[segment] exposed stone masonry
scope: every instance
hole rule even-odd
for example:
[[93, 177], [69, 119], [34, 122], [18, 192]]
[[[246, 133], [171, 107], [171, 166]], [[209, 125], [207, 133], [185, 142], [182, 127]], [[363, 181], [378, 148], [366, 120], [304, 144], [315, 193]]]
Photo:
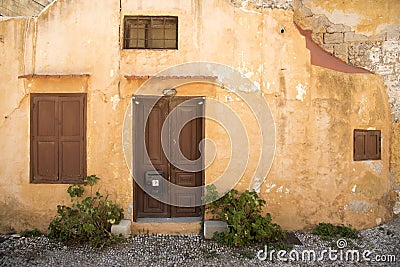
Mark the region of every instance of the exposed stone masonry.
[[372, 36], [367, 36], [353, 32], [350, 26], [339, 24], [335, 24], [329, 21], [326, 16], [313, 14], [310, 9], [304, 6], [301, 1], [295, 1], [295, 22], [302, 28], [308, 30], [312, 30], [312, 37], [314, 41], [320, 45], [323, 49], [347, 63], [370, 70], [372, 72], [381, 75], [387, 88], [391, 110], [394, 116], [393, 123], [399, 122], [400, 116], [400, 27], [391, 29], [384, 33]]
[[312, 37], [314, 41], [320, 45], [323, 49], [347, 63], [370, 70], [372, 72], [382, 76], [386, 87], [391, 111], [393, 115], [393, 136], [391, 150], [391, 158], [390, 162], [395, 192], [397, 193], [395, 205], [393, 210], [395, 214], [400, 214], [400, 169], [399, 154], [397, 150], [399, 146], [400, 122], [400, 25], [395, 28], [389, 28], [383, 33], [372, 36], [366, 36], [352, 31], [351, 27], [341, 24], [335, 24], [329, 21], [326, 16], [313, 14], [312, 11], [303, 5], [301, 0], [296, 0], [294, 4], [294, 21], [302, 28], [308, 30], [312, 30]]

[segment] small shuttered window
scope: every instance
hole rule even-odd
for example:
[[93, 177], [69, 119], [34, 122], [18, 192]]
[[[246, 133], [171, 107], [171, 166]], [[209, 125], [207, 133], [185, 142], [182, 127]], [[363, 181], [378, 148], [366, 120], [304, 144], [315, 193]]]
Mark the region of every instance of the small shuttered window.
[[86, 94], [31, 94], [31, 113], [30, 124], [31, 137], [30, 174], [32, 183], [77, 183], [82, 182], [86, 176]]
[[366, 130], [354, 129], [354, 161], [369, 160], [381, 160], [381, 130]]

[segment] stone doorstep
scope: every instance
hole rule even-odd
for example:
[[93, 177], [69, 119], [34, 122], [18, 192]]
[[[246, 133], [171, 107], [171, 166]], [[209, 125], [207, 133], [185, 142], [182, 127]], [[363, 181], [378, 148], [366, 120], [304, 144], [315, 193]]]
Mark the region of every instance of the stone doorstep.
[[131, 234], [131, 221], [129, 220], [121, 220], [119, 224], [111, 226], [111, 233], [117, 235], [121, 234], [124, 238], [129, 238]]
[[207, 220], [209, 221], [204, 221], [204, 238], [207, 239], [211, 239], [213, 236], [215, 232], [226, 232], [227, 226], [228, 226], [226, 222], [213, 220]]

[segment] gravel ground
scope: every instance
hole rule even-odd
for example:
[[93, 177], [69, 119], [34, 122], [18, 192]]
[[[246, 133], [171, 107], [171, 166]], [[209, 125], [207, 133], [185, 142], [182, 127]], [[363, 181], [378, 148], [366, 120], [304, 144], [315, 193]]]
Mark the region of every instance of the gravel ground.
[[[163, 235], [137, 235], [123, 242], [101, 250], [91, 248], [83, 244], [67, 246], [62, 243], [51, 240], [44, 236], [23, 238], [16, 235], [0, 235], [0, 266], [400, 266], [400, 217], [383, 225], [360, 231], [361, 238], [354, 240], [335, 240], [325, 241], [307, 232], [295, 232], [296, 237], [301, 241], [303, 245], [295, 245], [287, 251], [285, 255], [281, 254], [282, 258], [295, 258], [298, 253], [298, 260], [283, 261], [277, 258], [277, 253], [268, 248], [268, 254], [263, 253], [265, 249], [263, 245], [258, 245], [241, 249], [228, 247], [209, 240], [205, 240], [199, 235], [183, 235], [179, 236]], [[315, 251], [316, 260], [309, 260], [310, 251]], [[360, 260], [355, 259], [358, 252], [360, 256]], [[363, 259], [363, 252], [366, 257], [370, 262]], [[273, 258], [269, 258], [272, 252]], [[377, 262], [381, 259], [385, 262]], [[349, 250], [354, 250], [350, 254]]]

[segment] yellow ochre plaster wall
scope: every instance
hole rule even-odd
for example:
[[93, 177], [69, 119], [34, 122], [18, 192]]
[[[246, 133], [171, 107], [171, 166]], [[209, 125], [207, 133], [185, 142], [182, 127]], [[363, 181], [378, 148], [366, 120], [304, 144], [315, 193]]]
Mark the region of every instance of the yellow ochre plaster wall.
[[[57, 204], [69, 204], [66, 185], [29, 184], [29, 94], [44, 92], [87, 92], [87, 173], [100, 177], [99, 189], [124, 208], [126, 218], [132, 219], [133, 181], [124, 157], [125, 146], [122, 140], [126, 110], [133, 96], [147, 78], [171, 66], [196, 61], [208, 61], [226, 65], [240, 72], [251, 80], [272, 111], [276, 135], [276, 148], [271, 169], [266, 177], [253, 177], [258, 164], [266, 165], [264, 158], [259, 162], [261, 135], [251, 109], [239, 98], [237, 88], [225, 88], [219, 84], [195, 83], [177, 87], [178, 95], [199, 95], [224, 103], [237, 113], [248, 132], [251, 152], [245, 173], [236, 186], [239, 190], [256, 189], [267, 202], [265, 211], [271, 213], [275, 221], [287, 229], [304, 229], [320, 222], [341, 223], [359, 228], [373, 226], [391, 218], [391, 200], [392, 182], [389, 177], [389, 149], [391, 130], [388, 102], [381, 77], [371, 74], [347, 74], [312, 66], [304, 38], [293, 23], [293, 11], [270, 9], [259, 10], [249, 6], [235, 7], [227, 0], [121, 1], [113, 0], [107, 1], [59, 0], [50, 5], [38, 18], [14, 18], [0, 22], [0, 35], [4, 36], [0, 46], [0, 148], [0, 232], [18, 231], [35, 228], [46, 230], [48, 224], [55, 214]], [[121, 50], [123, 19], [124, 15], [173, 15], [179, 17], [179, 50]], [[382, 130], [382, 161], [353, 162], [353, 132], [355, 128], [373, 128]], [[206, 136], [216, 144], [217, 152], [213, 162], [206, 170], [206, 183], [210, 183], [224, 171], [230, 159], [229, 135], [217, 123], [206, 120]], [[132, 229], [135, 233], [140, 231], [180, 233], [198, 231], [199, 227], [183, 224], [133, 224]], [[72, 75], [59, 77], [29, 76], [18, 80], [18, 76], [31, 74], [44, 75]], [[148, 94], [157, 94], [164, 88], [156, 88]], [[142, 77], [127, 80], [126, 75]], [[272, 151], [264, 151], [272, 157]], [[257, 93], [247, 92], [251, 97]], [[286, 32], [279, 32], [283, 26]]]

